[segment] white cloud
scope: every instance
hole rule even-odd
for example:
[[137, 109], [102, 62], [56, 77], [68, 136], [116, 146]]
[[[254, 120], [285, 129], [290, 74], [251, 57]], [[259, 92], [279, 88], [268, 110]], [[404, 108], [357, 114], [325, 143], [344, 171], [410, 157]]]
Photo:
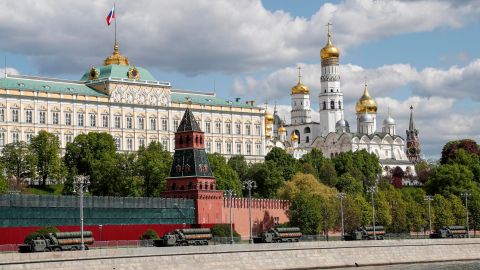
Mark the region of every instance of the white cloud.
[[[472, 2], [465, 2], [461, 5], [444, 1], [419, 1], [407, 2], [395, 0], [389, 1], [348, 0], [336, 4], [326, 3], [310, 18], [294, 17], [283, 11], [272, 12], [265, 9], [259, 0], [229, 1], [225, 0], [171, 1], [155, 1], [140, 0], [117, 2], [118, 35], [122, 52], [129, 57], [133, 64], [190, 74], [196, 74], [218, 71], [226, 73], [251, 72], [284, 66], [293, 62], [305, 60], [316, 54], [325, 41], [325, 25], [328, 20], [334, 22], [334, 41], [340, 48], [345, 49], [373, 40], [405, 33], [426, 31], [447, 27], [459, 27], [475, 19], [480, 13], [480, 7]], [[77, 1], [25, 0], [25, 1], [5, 1], [0, 8], [0, 36], [8, 38], [8, 42], [0, 43], [0, 48], [8, 52], [27, 56], [34, 61], [42, 73], [78, 73], [93, 65], [98, 64], [112, 51], [113, 27], [106, 27], [105, 18], [111, 3], [100, 1]]]
[[[18, 75], [19, 73], [19, 71], [17, 69], [9, 67], [5, 67], [7, 68], [0, 68], [0, 78], [4, 78], [5, 77], [5, 73], [8, 75]], [[6, 72], [5, 71], [6, 69]]]

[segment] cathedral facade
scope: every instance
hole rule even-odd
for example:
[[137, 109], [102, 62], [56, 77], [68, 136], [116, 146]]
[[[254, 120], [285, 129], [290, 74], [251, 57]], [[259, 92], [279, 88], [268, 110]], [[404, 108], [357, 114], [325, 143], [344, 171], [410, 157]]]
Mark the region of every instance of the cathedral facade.
[[126, 57], [120, 54], [118, 44], [115, 43], [113, 54], [105, 59], [103, 65], [90, 68], [78, 81], [6, 74], [5, 78], [0, 78], [0, 151], [5, 144], [23, 141], [27, 142], [41, 130], [45, 130], [54, 134], [59, 138], [62, 149], [78, 135], [90, 132], [107, 132], [112, 135], [119, 151], [135, 151], [152, 141], [158, 141], [169, 151], [174, 152], [174, 133], [178, 127], [185, 108], [189, 106], [195, 114], [196, 120], [205, 132], [205, 151], [211, 153], [216, 152], [228, 157], [235, 155], [244, 155], [249, 162], [258, 162], [263, 160], [265, 155], [265, 109], [256, 106], [254, 101], [245, 101], [240, 99], [226, 100], [220, 98], [214, 93], [174, 89], [170, 82], [159, 81], [146, 69], [132, 65]]
[[[320, 50], [321, 66], [321, 74], [320, 78], [321, 86], [318, 98], [319, 110], [319, 122], [312, 121], [310, 104], [310, 92], [308, 87], [301, 82], [301, 76], [299, 71], [298, 83], [291, 90], [291, 119], [288, 125], [280, 119], [276, 110], [270, 118], [268, 112], [266, 119], [267, 131], [272, 130], [272, 135], [267, 145], [267, 151], [273, 147], [280, 147], [285, 149], [295, 157], [299, 158], [314, 148], [320, 149], [326, 158], [332, 158], [343, 152], [364, 150], [377, 156], [383, 169], [383, 175], [391, 174], [395, 168], [400, 167], [408, 176], [415, 176], [414, 164], [419, 161], [419, 154], [420, 150], [418, 136], [418, 132], [413, 123], [413, 108], [411, 108], [409, 131], [407, 130], [407, 143], [404, 138], [397, 134], [395, 121], [389, 113], [381, 122], [377, 120], [377, 103], [371, 96], [365, 83], [363, 92], [356, 104], [356, 130], [351, 129], [350, 123], [344, 118], [343, 95], [340, 83], [339, 61], [340, 51], [332, 44], [330, 30], [328, 36], [327, 44]], [[416, 184], [407, 180], [407, 184]]]

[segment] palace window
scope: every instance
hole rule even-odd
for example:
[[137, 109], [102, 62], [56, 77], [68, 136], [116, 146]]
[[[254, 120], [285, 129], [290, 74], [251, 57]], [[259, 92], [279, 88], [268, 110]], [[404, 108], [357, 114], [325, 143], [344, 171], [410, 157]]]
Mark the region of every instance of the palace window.
[[138, 128], [142, 130], [145, 129], [144, 121], [144, 117], [138, 117]]
[[261, 151], [261, 143], [256, 143], [256, 155], [261, 155], [262, 154]]
[[5, 111], [2, 107], [2, 109], [0, 109], [0, 122], [4, 122], [5, 120]]
[[245, 126], [246, 130], [246, 134], [249, 135], [251, 135], [251, 125], [250, 124], [246, 124]]
[[144, 138], [140, 138], [139, 141], [139, 147], [145, 147], [145, 139]]
[[257, 135], [261, 135], [261, 125], [257, 124], [255, 124], [255, 134]]
[[246, 149], [247, 155], [251, 155], [252, 153], [252, 145], [251, 143], [247, 143], [246, 145]]
[[226, 123], [226, 134], [231, 134], [232, 132], [231, 127], [231, 123]]
[[167, 131], [168, 127], [168, 119], [164, 118], [163, 120], [162, 118], [162, 129], [163, 131]]
[[342, 109], [342, 102], [340, 101], [338, 101], [338, 108], [341, 109]]
[[65, 113], [65, 125], [70, 126], [72, 125], [72, 117], [71, 113]]
[[219, 133], [217, 134], [221, 133], [221, 123], [222, 122], [219, 121], [215, 122], [215, 133]]
[[236, 154], [241, 154], [242, 146], [242, 144], [240, 143], [236, 143]]
[[72, 141], [72, 135], [70, 134], [66, 134], [65, 137], [65, 142], [67, 143], [71, 143]]
[[102, 127], [107, 128], [109, 127], [109, 115], [105, 114], [103, 114], [102, 117]]
[[212, 147], [211, 142], [207, 142], [206, 144], [206, 148], [205, 149], [207, 153], [211, 153], [211, 145]]
[[173, 123], [173, 127], [174, 125], [173, 129], [175, 132], [178, 128], [179, 124], [179, 120], [174, 120]]
[[330, 101], [330, 109], [335, 109], [335, 103], [332, 99], [332, 101]]
[[207, 121], [205, 123], [205, 131], [206, 133], [210, 133], [211, 131], [211, 122]]
[[33, 111], [31, 110], [26, 110], [25, 114], [26, 123], [32, 123], [33, 121]]
[[32, 138], [33, 138], [34, 134], [31, 132], [27, 133], [26, 134], [26, 142], [29, 143], [30, 143]]
[[119, 150], [121, 149], [121, 138], [119, 137], [115, 137], [115, 145], [118, 151]]
[[222, 147], [222, 143], [220, 142], [216, 142], [216, 151], [217, 153], [221, 153]]
[[96, 114], [92, 113], [90, 115], [90, 126], [92, 127], [96, 127]]
[[167, 139], [163, 139], [162, 141], [162, 145], [164, 150], [168, 150], [168, 144], [169, 140]]
[[12, 109], [12, 122], [19, 122], [19, 114], [18, 109]]
[[18, 143], [19, 141], [19, 133], [15, 131], [16, 132], [12, 132], [12, 143]]
[[115, 116], [114, 120], [115, 122], [114, 124], [116, 129], [120, 129], [121, 127], [121, 117], [119, 116]]
[[133, 127], [133, 122], [132, 117], [128, 116], [126, 119], [127, 123], [127, 127], [125, 128], [129, 129], [132, 129]]
[[57, 112], [52, 112], [52, 124], [57, 125], [59, 124], [59, 113]]
[[235, 124], [236, 130], [236, 134], [241, 134], [241, 123], [237, 123]]
[[156, 130], [156, 118], [150, 118], [150, 129], [152, 130]]
[[132, 138], [128, 138], [127, 141], [127, 149], [128, 151], [132, 151], [133, 149], [133, 140]]
[[226, 145], [227, 150], [227, 154], [232, 154], [232, 143], [227, 143], [227, 147]]
[[77, 116], [77, 122], [78, 126], [79, 126], [83, 127], [84, 125], [84, 114], [82, 113], [78, 113]]
[[327, 105], [326, 101], [323, 101], [323, 108], [322, 106], [323, 110], [325, 110], [327, 109]]
[[0, 146], [4, 146], [5, 144], [5, 134], [4, 132], [0, 132]]

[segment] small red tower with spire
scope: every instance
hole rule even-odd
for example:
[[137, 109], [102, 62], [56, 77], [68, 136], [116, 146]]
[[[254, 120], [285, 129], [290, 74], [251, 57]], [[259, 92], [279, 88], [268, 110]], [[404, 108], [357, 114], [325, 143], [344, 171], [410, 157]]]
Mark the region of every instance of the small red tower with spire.
[[220, 223], [223, 203], [223, 191], [216, 189], [216, 180], [212, 173], [204, 146], [204, 133], [200, 128], [194, 117], [193, 113], [187, 107], [175, 135], [175, 151], [171, 169], [167, 183], [167, 190], [162, 195], [163, 197], [193, 199], [194, 200], [196, 221], [197, 224], [205, 224]]
[[406, 151], [407, 156], [410, 161], [415, 164], [421, 161], [420, 154], [420, 144], [418, 135], [418, 131], [415, 127], [413, 116], [413, 106], [410, 106], [410, 111], [411, 109], [410, 116], [409, 127], [406, 131], [407, 138], [406, 139], [407, 148]]

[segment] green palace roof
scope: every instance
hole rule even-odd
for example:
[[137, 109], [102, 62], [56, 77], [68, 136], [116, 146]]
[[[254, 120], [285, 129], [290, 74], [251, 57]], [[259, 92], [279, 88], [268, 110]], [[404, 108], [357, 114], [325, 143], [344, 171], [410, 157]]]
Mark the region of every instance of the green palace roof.
[[106, 94], [95, 90], [87, 86], [82, 82], [63, 80], [37, 77], [14, 75], [9, 75], [5, 78], [0, 78], [0, 88], [2, 89], [23, 90], [52, 93], [71, 94], [85, 95], [92, 96], [106, 96]]
[[216, 97], [214, 93], [208, 93], [191, 91], [177, 90], [171, 90], [171, 101], [177, 103], [186, 103], [190, 100], [192, 104], [197, 104], [219, 106], [227, 106], [251, 108], [255, 106], [242, 102], [239, 98], [235, 100], [231, 101]]
[[[157, 81], [153, 75], [147, 70], [141, 67], [128, 66], [112, 64], [112, 65], [103, 66], [95, 67], [99, 72], [99, 74], [97, 79], [114, 78], [129, 79], [128, 75], [128, 71], [132, 68], [136, 68], [140, 74], [139, 81]], [[79, 79], [82, 81], [90, 81], [90, 69]]]

